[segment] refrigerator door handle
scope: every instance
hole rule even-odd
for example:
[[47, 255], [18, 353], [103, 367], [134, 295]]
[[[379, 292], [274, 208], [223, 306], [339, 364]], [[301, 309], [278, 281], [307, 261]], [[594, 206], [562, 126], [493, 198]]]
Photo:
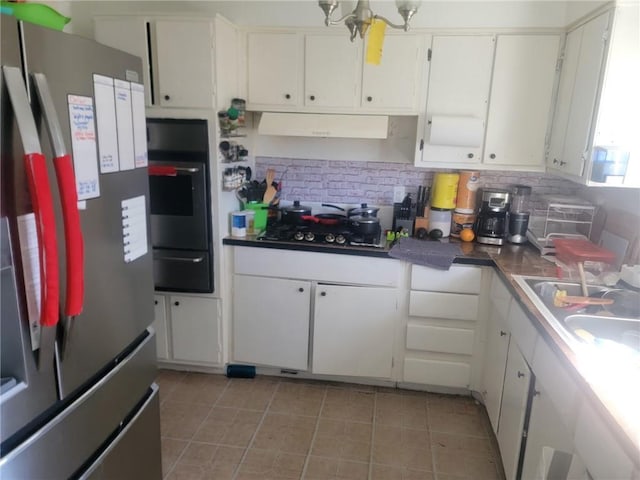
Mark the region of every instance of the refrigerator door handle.
[[71, 157], [66, 149], [59, 121], [45, 75], [41, 73], [34, 73], [33, 78], [52, 146], [55, 158], [53, 159], [61, 201], [65, 238], [66, 268], [66, 289], [65, 316], [77, 316], [82, 312], [84, 293], [84, 246], [79, 214], [76, 181]]
[[59, 271], [55, 219], [50, 186], [45, 158], [41, 152], [37, 130], [29, 102], [21, 70], [16, 67], [2, 66], [3, 72], [10, 100], [15, 116], [24, 150], [24, 161], [30, 195], [36, 221], [36, 229], [39, 247], [40, 278], [41, 290], [40, 324], [44, 326], [53, 326], [58, 323], [59, 313]]

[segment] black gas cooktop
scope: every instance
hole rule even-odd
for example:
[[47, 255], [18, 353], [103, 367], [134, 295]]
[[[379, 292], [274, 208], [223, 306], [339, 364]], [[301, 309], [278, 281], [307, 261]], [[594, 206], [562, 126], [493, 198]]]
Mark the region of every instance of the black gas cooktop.
[[375, 234], [365, 236], [357, 234], [346, 224], [324, 225], [310, 222], [298, 225], [294, 225], [279, 223], [268, 225], [265, 231], [258, 236], [259, 240], [307, 243], [316, 243], [343, 246], [341, 245], [362, 246], [379, 248], [381, 232], [379, 227]]

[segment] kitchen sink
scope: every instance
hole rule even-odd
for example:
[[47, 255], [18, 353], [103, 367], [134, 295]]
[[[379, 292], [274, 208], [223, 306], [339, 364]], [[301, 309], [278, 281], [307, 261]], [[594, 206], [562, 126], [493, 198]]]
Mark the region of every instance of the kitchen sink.
[[599, 351], [618, 351], [625, 352], [640, 362], [640, 307], [635, 293], [605, 286], [587, 285], [588, 296], [596, 298], [627, 294], [631, 296], [631, 309], [614, 307], [618, 301], [609, 306], [578, 304], [580, 305], [557, 306], [553, 303], [556, 290], [564, 290], [568, 296], [584, 296], [579, 283], [567, 282], [547, 278], [518, 276], [514, 275], [516, 281], [534, 304], [558, 333], [572, 346], [585, 346], [598, 347]]

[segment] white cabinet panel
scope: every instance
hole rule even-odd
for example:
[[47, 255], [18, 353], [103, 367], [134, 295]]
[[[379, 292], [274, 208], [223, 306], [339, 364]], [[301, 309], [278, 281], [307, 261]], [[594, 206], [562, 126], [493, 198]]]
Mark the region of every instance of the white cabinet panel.
[[385, 286], [396, 286], [400, 284], [404, 269], [403, 262], [386, 258], [357, 257], [357, 256], [270, 249], [247, 247], [234, 247], [234, 273], [253, 275], [297, 279], [311, 279], [323, 282]]
[[152, 325], [156, 332], [157, 357], [160, 359], [165, 360], [169, 358], [168, 334], [167, 325], [165, 296], [159, 295], [154, 295], [154, 321]]
[[474, 331], [468, 329], [441, 327], [424, 325], [410, 324], [407, 327], [407, 337], [406, 346], [408, 349], [469, 355], [473, 354], [474, 336]]
[[562, 362], [544, 341], [539, 341], [536, 346], [532, 364], [532, 368], [535, 373], [537, 381], [545, 390], [566, 425], [571, 426], [574, 422], [579, 395], [577, 386], [567, 371], [563, 366]]
[[507, 358], [510, 340], [510, 334], [506, 327], [506, 322], [499, 312], [492, 308], [488, 321], [484, 365], [482, 382], [483, 396], [488, 415], [494, 431], [497, 432], [499, 427], [499, 419]]
[[313, 337], [313, 351], [312, 372], [320, 374], [359, 376], [382, 378], [390, 378], [392, 369], [393, 341], [395, 324], [398, 319], [396, 290], [383, 288], [338, 286], [332, 285], [316, 285]]
[[526, 409], [531, 377], [531, 371], [516, 345], [510, 342], [507, 360], [497, 438], [503, 462], [506, 479], [515, 479], [521, 447], [525, 422]]
[[544, 167], [545, 139], [550, 114], [559, 44], [559, 35], [498, 35], [491, 91], [483, 163], [490, 165], [499, 165]]
[[304, 105], [308, 107], [355, 107], [359, 98], [359, 93], [362, 58], [362, 42], [350, 42], [348, 35], [321, 35], [305, 35], [305, 94]]
[[310, 313], [311, 283], [305, 281], [235, 275], [233, 286], [233, 360], [239, 362], [303, 370], [307, 370], [308, 366], [309, 323]]
[[472, 35], [462, 36], [452, 36], [439, 35], [433, 37], [432, 52], [428, 86], [428, 97], [426, 109], [427, 122], [425, 126], [423, 160], [425, 166], [432, 162], [478, 163], [481, 161], [482, 139], [478, 145], [461, 147], [435, 144], [431, 144], [431, 120], [433, 116], [460, 116], [477, 118], [485, 125], [489, 95], [494, 52], [495, 37], [490, 35], [476, 36]]
[[397, 109], [402, 110], [417, 110], [417, 105], [419, 81], [426, 58], [423, 52], [424, 35], [403, 34], [387, 35], [384, 40], [382, 57], [380, 65], [371, 65], [364, 62], [362, 76], [362, 96], [361, 105], [365, 108], [380, 109], [392, 111]]
[[421, 266], [413, 265], [411, 275], [411, 290], [424, 290], [438, 292], [465, 293], [479, 293], [481, 288], [482, 269], [481, 267], [453, 265], [448, 271], [443, 271], [431, 268]]
[[507, 318], [509, 307], [511, 302], [512, 296], [508, 288], [501, 279], [497, 272], [493, 272], [489, 296], [493, 307], [503, 318]]
[[410, 291], [410, 299], [409, 312], [410, 316], [416, 316], [432, 318], [439, 318], [474, 321], [477, 319], [479, 298], [477, 295], [468, 295], [432, 292]]
[[302, 60], [301, 37], [296, 33], [276, 33], [250, 32], [247, 36], [248, 94], [247, 101], [248, 105], [294, 106], [301, 102], [301, 91]]
[[621, 448], [603, 421], [585, 401], [578, 414], [574, 440], [576, 450], [585, 463], [593, 480], [632, 479], [638, 478], [633, 476], [634, 465]]
[[220, 324], [218, 299], [172, 295], [170, 301], [172, 344], [173, 359], [180, 361], [211, 364], [220, 364], [221, 349], [220, 338]]
[[455, 388], [468, 388], [470, 376], [470, 365], [466, 363], [451, 361], [438, 360], [415, 358], [406, 358], [404, 362], [404, 373], [403, 378], [405, 382], [448, 387]]
[[534, 350], [537, 343], [543, 343], [542, 341], [538, 342], [538, 333], [525, 312], [515, 299], [511, 301], [508, 316], [508, 327], [511, 333], [512, 339], [516, 341], [520, 350], [527, 361], [531, 363], [533, 360]]

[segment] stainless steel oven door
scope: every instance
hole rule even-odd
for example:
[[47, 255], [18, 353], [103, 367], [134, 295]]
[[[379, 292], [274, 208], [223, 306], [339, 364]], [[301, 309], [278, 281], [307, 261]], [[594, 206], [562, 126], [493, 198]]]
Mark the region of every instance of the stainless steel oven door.
[[211, 260], [208, 251], [192, 251], [161, 249], [153, 249], [154, 271], [154, 281], [156, 289], [160, 290], [184, 292], [212, 292], [214, 287], [210, 268]]
[[206, 171], [205, 164], [200, 162], [166, 161], [158, 162], [149, 162], [150, 201], [152, 245], [156, 248], [202, 250], [208, 250], [208, 227], [207, 212]]

